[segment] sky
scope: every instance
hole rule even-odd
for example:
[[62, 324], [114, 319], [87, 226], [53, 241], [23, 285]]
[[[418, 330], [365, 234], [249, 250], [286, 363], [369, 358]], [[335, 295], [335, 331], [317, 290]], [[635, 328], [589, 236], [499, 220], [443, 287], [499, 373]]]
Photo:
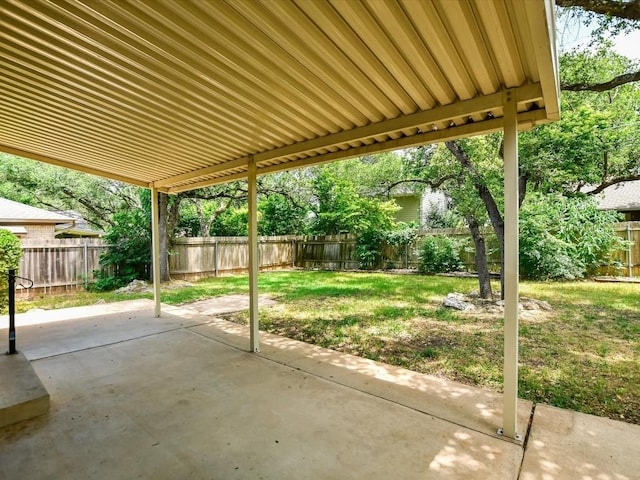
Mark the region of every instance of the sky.
[[[591, 40], [590, 35], [593, 27], [591, 28], [577, 22], [573, 19], [568, 19], [561, 16], [557, 18], [558, 44], [559, 53], [565, 51], [586, 46]], [[621, 35], [613, 39], [614, 47], [616, 52], [629, 58], [640, 61], [640, 29], [625, 35]]]
[[640, 60], [640, 30], [636, 30], [630, 34], [623, 37], [617, 38], [614, 42], [615, 48], [617, 52], [623, 55], [633, 59]]

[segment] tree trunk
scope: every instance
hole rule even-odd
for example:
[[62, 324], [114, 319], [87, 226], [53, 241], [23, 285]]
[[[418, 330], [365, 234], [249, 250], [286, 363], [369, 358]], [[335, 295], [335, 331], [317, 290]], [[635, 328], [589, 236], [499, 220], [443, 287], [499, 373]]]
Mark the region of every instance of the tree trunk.
[[[500, 212], [499, 208], [488, 187], [476, 179], [474, 185], [479, 196], [485, 206], [490, 221], [492, 225], [498, 241], [501, 255], [501, 295], [504, 296], [504, 224], [504, 220]], [[475, 178], [479, 178], [476, 170], [471, 160], [456, 141], [447, 141], [445, 144], [449, 150], [463, 167]], [[486, 262], [486, 254], [485, 256], [484, 267], [488, 270]]]
[[484, 239], [480, 231], [479, 225], [476, 219], [471, 215], [465, 215], [472, 236], [475, 248], [475, 262], [479, 283], [479, 294], [482, 299], [492, 299], [492, 290], [490, 280], [490, 271], [489, 273], [485, 244]]
[[159, 193], [158, 198], [159, 196], [159, 231], [160, 253], [159, 266], [160, 264], [160, 278], [161, 282], [165, 282], [170, 281], [168, 257], [169, 247], [169, 242], [167, 229], [168, 215], [168, 195], [164, 193]]

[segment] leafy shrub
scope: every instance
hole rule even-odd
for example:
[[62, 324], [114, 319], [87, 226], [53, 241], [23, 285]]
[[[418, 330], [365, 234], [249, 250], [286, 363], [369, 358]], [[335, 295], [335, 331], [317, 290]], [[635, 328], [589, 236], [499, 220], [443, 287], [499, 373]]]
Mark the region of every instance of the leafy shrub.
[[379, 199], [364, 197], [358, 193], [356, 186], [352, 180], [338, 174], [330, 169], [321, 169], [314, 181], [314, 187], [317, 198], [317, 208], [310, 229], [313, 234], [328, 235], [349, 232], [360, 236], [366, 232], [381, 231], [385, 232], [394, 228], [393, 213], [399, 209], [394, 201], [383, 201]]
[[384, 247], [386, 235], [386, 232], [373, 229], [362, 231], [356, 238], [356, 253], [361, 269], [373, 269], [379, 266], [382, 256], [382, 251]]
[[611, 264], [611, 254], [625, 246], [626, 242], [616, 235], [613, 227], [618, 220], [618, 215], [614, 212], [597, 210], [596, 199], [583, 197], [569, 198], [558, 196], [533, 197], [522, 207], [520, 218], [520, 271], [524, 277], [534, 279], [577, 279], [593, 273], [599, 266]]
[[92, 292], [102, 292], [111, 291], [127, 285], [134, 280], [139, 276], [135, 274], [123, 275], [112, 275], [107, 272], [109, 271], [101, 270], [96, 270], [94, 273], [94, 280], [88, 286], [88, 290]]
[[385, 230], [370, 228], [360, 232], [356, 239], [356, 255], [359, 261], [361, 269], [372, 269], [381, 266], [383, 254], [385, 246], [390, 246], [400, 248], [404, 251], [406, 246], [412, 243], [417, 237], [417, 228], [413, 225], [400, 222], [395, 230]]
[[386, 239], [387, 244], [396, 247], [403, 247], [410, 244], [416, 240], [418, 232], [418, 229], [414, 223], [407, 224], [403, 222], [398, 222], [397, 229], [387, 232]]
[[16, 236], [7, 230], [0, 229], [0, 312], [5, 313], [8, 303], [8, 269], [18, 269], [23, 253], [20, 241]]
[[143, 210], [132, 210], [116, 213], [113, 218], [114, 223], [105, 238], [109, 245], [107, 251], [101, 255], [100, 264], [103, 269], [99, 272], [94, 272], [96, 280], [89, 288], [95, 291], [102, 291], [111, 290], [126, 285], [134, 279], [141, 279], [145, 280], [149, 278], [151, 269], [151, 243], [150, 220]]
[[218, 216], [213, 223], [210, 233], [216, 236], [248, 236], [248, 221], [249, 215], [248, 206], [244, 206], [242, 207], [235, 207], [227, 209]]
[[464, 269], [464, 265], [460, 257], [460, 251], [461, 247], [460, 243], [446, 236], [427, 236], [420, 250], [419, 261], [419, 271], [422, 273], [428, 273], [430, 274], [457, 271]]

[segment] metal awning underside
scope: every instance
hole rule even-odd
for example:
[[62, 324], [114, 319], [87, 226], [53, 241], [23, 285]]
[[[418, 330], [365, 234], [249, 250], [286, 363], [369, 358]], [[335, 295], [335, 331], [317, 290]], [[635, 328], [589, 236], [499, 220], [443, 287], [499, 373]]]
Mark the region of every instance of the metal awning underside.
[[218, 0], [72, 1], [0, 0], [0, 147], [3, 151], [172, 193], [245, 177], [250, 159], [256, 162], [258, 175], [338, 159], [498, 130], [502, 127], [503, 91], [512, 88], [517, 98], [521, 129], [558, 118], [559, 104], [552, 0], [405, 0], [401, 1], [313, 0]]

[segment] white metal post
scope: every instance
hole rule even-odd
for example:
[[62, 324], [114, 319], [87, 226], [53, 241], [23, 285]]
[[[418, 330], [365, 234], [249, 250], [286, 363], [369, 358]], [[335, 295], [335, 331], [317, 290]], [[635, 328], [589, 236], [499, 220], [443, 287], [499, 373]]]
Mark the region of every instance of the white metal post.
[[250, 352], [259, 352], [259, 326], [258, 303], [258, 284], [259, 262], [258, 237], [257, 226], [257, 182], [256, 175], [257, 171], [254, 159], [251, 157], [249, 161], [248, 170], [248, 191], [249, 223], [248, 227], [249, 257], [249, 283], [250, 305]]
[[515, 91], [506, 91], [504, 98], [504, 194], [505, 210], [504, 219], [505, 223], [504, 234], [504, 306], [504, 391], [503, 422], [502, 434], [507, 437], [519, 440], [521, 438], [517, 431], [518, 367], [518, 325], [519, 281], [519, 230], [518, 226], [519, 206], [518, 178], [519, 174], [518, 159], [517, 100], [515, 96]]
[[159, 227], [158, 189], [151, 187], [151, 206], [152, 240], [152, 271], [154, 299], [154, 313], [155, 317], [161, 317], [160, 286], [160, 250]]

